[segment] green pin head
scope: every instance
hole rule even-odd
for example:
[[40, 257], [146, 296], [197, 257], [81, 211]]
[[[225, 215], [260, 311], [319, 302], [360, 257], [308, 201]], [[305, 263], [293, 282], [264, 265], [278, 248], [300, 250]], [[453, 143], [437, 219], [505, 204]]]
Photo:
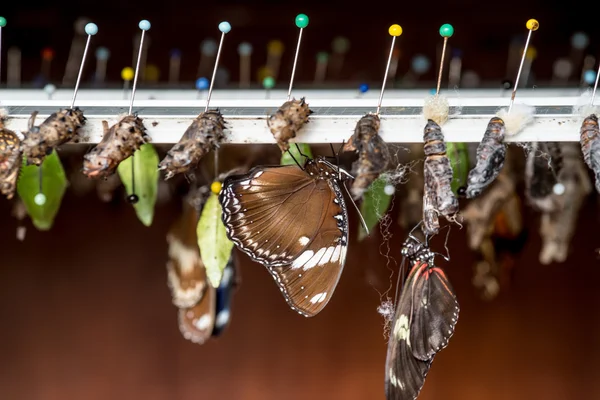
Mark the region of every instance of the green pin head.
[[317, 53], [317, 62], [322, 63], [327, 62], [328, 60], [328, 53], [326, 52], [321, 52]]
[[0, 28], [6, 26], [7, 22], [6, 18], [2, 17], [0, 17]]
[[307, 27], [309, 23], [309, 19], [307, 15], [303, 14], [298, 14], [295, 19], [295, 23], [298, 28], [302, 29]]
[[447, 38], [451, 37], [453, 35], [454, 31], [454, 29], [452, 25], [448, 24], [443, 24], [440, 28], [439, 32], [442, 37]]
[[266, 89], [272, 89], [275, 85], [275, 81], [273, 77], [269, 76], [268, 76], [263, 79], [263, 87]]

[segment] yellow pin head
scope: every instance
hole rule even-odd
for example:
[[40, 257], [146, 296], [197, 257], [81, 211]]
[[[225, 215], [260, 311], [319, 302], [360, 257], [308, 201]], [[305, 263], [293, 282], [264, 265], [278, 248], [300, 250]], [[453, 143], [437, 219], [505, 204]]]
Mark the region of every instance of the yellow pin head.
[[539, 22], [535, 19], [529, 19], [526, 23], [527, 30], [528, 29], [534, 31], [538, 30], [539, 26]]
[[216, 181], [214, 181], [211, 185], [211, 187], [210, 188], [212, 193], [217, 194], [221, 191], [222, 185], [220, 182]]
[[280, 55], [283, 53], [284, 49], [284, 45], [282, 41], [278, 40], [271, 40], [267, 45], [267, 49], [268, 53], [271, 53], [275, 55]]
[[388, 31], [391, 36], [397, 37], [401, 35], [403, 31], [401, 26], [397, 24], [394, 24], [390, 26]]
[[530, 46], [527, 51], [526, 54], [526, 58], [529, 60], [534, 60], [537, 56], [537, 51], [534, 46]]
[[134, 70], [130, 67], [125, 67], [121, 72], [121, 76], [123, 80], [127, 81], [131, 81], [134, 77]]

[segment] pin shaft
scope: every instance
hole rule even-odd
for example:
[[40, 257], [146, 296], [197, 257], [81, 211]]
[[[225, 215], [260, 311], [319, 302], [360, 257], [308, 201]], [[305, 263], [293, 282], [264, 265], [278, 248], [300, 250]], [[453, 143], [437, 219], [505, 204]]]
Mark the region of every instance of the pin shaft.
[[591, 106], [593, 106], [599, 81], [600, 75], [600, 64], [597, 71], [597, 72], [594, 86], [590, 103]]
[[290, 83], [287, 96], [287, 101], [291, 100], [291, 95], [292, 91], [296, 68], [298, 59], [301, 42], [302, 38], [303, 28], [300, 28], [296, 50], [294, 60], [291, 76], [290, 81]]
[[[90, 42], [91, 38], [91, 35], [88, 35], [86, 43], [84, 50], [83, 56], [78, 75], [76, 82], [72, 100], [70, 108], [73, 109], [77, 94], [85, 62]], [[131, 109], [130, 112], [131, 114]]]
[[129, 109], [129, 115], [132, 115], [132, 111], [134, 99], [136, 91], [137, 83], [137, 79], [139, 71], [140, 63], [143, 50], [143, 44], [145, 32], [145, 30], [142, 30], [139, 48], [138, 55], [133, 83]]
[[225, 36], [225, 32], [222, 32], [222, 33], [219, 44], [215, 61], [215, 66], [213, 70], [212, 79], [211, 79], [206, 103], [205, 112], [208, 111], [210, 101], [216, 76], [217, 68], [219, 61], [222, 48]]
[[444, 37], [444, 39], [441, 57], [440, 65], [437, 83], [436, 95], [439, 95], [441, 84], [443, 72], [445, 55], [447, 45], [448, 37]]
[[519, 82], [524, 64], [529, 44], [533, 30], [530, 29], [527, 37], [525, 46], [523, 50], [519, 68], [517, 74], [508, 109], [509, 114], [513, 106], [517, 91]]
[[387, 78], [389, 71], [393, 55], [393, 51], [395, 43], [396, 37], [397, 36], [392, 36], [392, 42], [386, 67], [381, 91], [377, 107], [376, 114], [379, 115], [383, 98], [384, 95]]

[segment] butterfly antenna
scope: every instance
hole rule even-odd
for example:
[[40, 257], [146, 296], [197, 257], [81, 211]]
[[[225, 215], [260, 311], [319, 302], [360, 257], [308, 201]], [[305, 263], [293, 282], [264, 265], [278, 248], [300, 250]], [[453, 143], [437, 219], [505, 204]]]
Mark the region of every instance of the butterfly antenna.
[[357, 212], [362, 226], [367, 234], [367, 235], [371, 235], [365, 221], [361, 213], [359, 208], [350, 194], [348, 189], [344, 183], [342, 181], [342, 186], [343, 186], [345, 190], [347, 195], [349, 196], [350, 200]]
[[295, 158], [293, 154], [289, 151], [289, 148], [287, 151], [288, 153], [292, 158], [297, 165], [300, 169], [304, 170], [304, 169]]
[[296, 142], [295, 145], [297, 149], [299, 154], [303, 157], [307, 159], [307, 160], [311, 158], [310, 157], [304, 154], [301, 150], [298, 144]]

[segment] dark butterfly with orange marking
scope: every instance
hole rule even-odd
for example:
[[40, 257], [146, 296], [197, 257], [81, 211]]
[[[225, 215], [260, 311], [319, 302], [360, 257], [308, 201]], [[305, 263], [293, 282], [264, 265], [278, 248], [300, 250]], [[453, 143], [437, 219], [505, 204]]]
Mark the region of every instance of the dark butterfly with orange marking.
[[249, 173], [230, 177], [225, 180], [219, 196], [223, 211], [222, 217], [229, 239], [254, 260], [264, 265], [272, 275], [290, 307], [302, 315], [311, 317], [319, 313], [330, 300], [336, 287], [345, 263], [348, 243], [348, 218], [346, 206], [341, 189], [346, 179], [353, 179], [350, 174], [322, 157], [307, 160], [303, 167], [292, 165], [253, 168]]
[[[459, 307], [455, 294], [443, 269], [435, 265], [434, 260], [436, 254], [429, 249], [427, 237], [424, 244], [411, 233], [402, 248], [403, 266], [407, 261], [412, 267], [404, 283], [397, 301], [392, 330], [389, 338], [385, 374], [385, 392], [388, 400], [416, 399], [422, 388], [434, 358], [437, 353], [446, 347], [454, 331], [458, 319]], [[448, 257], [438, 254], [444, 258]]]

